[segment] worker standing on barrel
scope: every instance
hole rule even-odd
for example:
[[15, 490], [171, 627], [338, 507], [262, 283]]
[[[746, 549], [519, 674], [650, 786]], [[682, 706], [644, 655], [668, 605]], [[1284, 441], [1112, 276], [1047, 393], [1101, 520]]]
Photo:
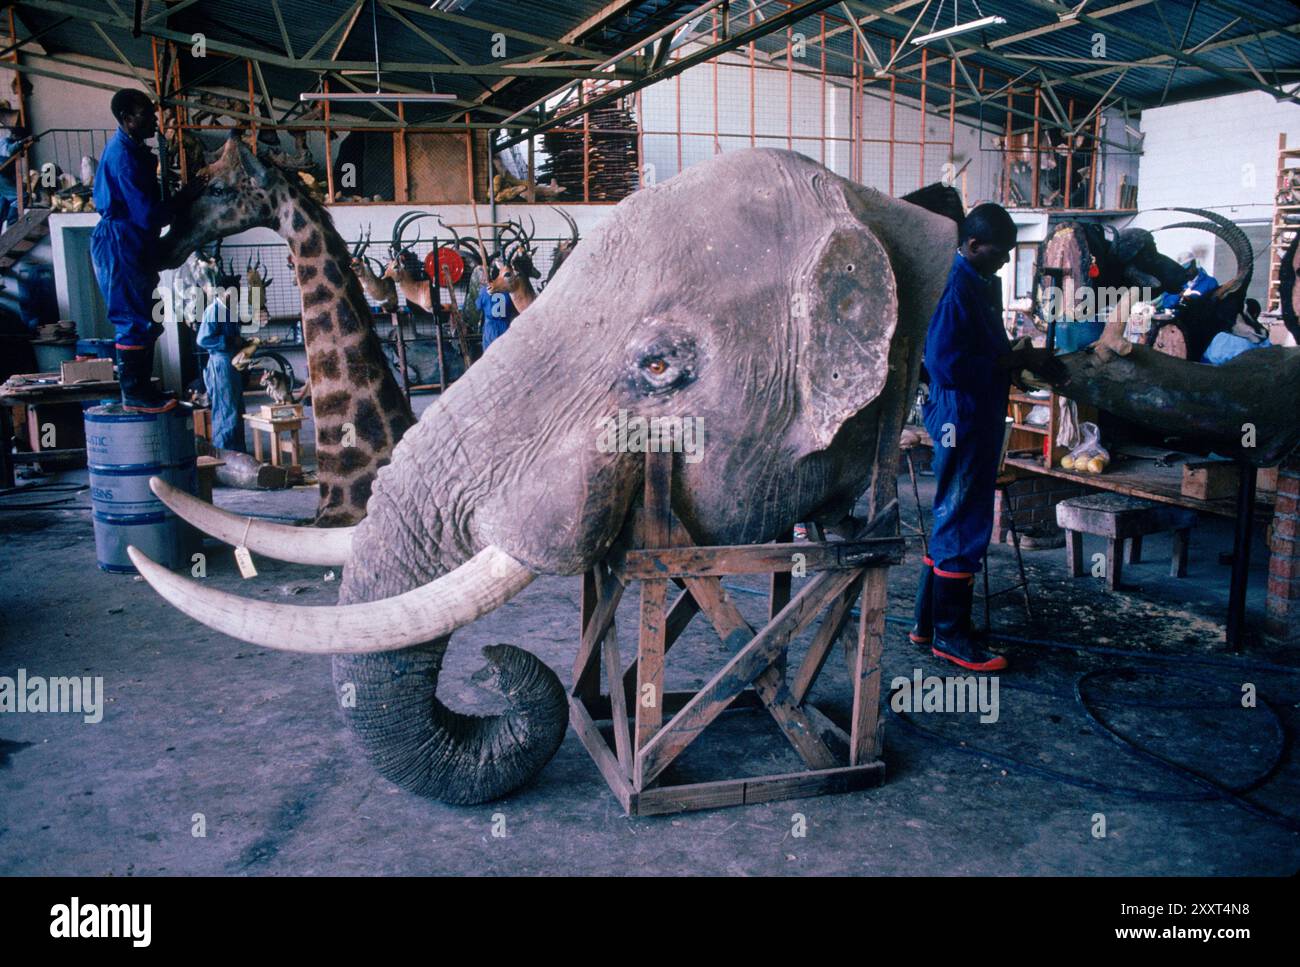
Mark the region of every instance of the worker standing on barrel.
[[175, 400], [160, 393], [152, 384], [154, 346], [164, 328], [153, 320], [154, 294], [159, 284], [158, 245], [160, 230], [171, 220], [160, 194], [157, 159], [146, 142], [157, 133], [157, 120], [151, 100], [140, 90], [124, 89], [113, 95], [110, 107], [120, 128], [104, 150], [97, 169], [93, 188], [95, 207], [102, 217], [92, 233], [91, 255], [95, 273], [106, 302], [109, 321], [114, 325], [119, 361], [122, 402], [125, 409], [159, 414], [177, 405]]
[[936, 489], [933, 507], [934, 526], [920, 579], [912, 641], [931, 645], [934, 655], [974, 671], [995, 671], [1007, 667], [1006, 659], [992, 654], [973, 638], [970, 618], [975, 573], [987, 551], [992, 530], [995, 484], [1002, 452], [1007, 401], [1013, 371], [1028, 370], [1050, 383], [1063, 369], [1048, 350], [1029, 347], [1026, 340], [1012, 348], [1002, 322], [997, 273], [1007, 262], [1017, 236], [1015, 224], [1003, 207], [990, 203], [975, 207], [961, 223], [958, 248], [943, 295], [929, 325], [924, 362], [930, 377], [930, 393], [922, 412], [925, 426], [933, 440]]

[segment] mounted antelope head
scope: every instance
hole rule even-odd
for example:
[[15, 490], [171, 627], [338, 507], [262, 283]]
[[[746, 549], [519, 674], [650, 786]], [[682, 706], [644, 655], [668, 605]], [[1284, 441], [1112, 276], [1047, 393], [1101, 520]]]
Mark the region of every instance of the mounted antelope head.
[[371, 242], [371, 231], [369, 226], [364, 235], [352, 249], [350, 265], [368, 298], [377, 303], [386, 311], [391, 313], [397, 309], [398, 301], [397, 290], [393, 280], [385, 276], [383, 265], [378, 260], [365, 254]]
[[416, 242], [409, 244], [404, 243], [404, 235], [410, 224], [422, 218], [438, 217], [434, 214], [422, 212], [405, 212], [395, 224], [393, 237], [390, 243], [390, 260], [383, 273], [384, 278], [390, 280], [410, 305], [414, 305], [429, 313], [435, 312], [435, 290], [430, 280], [425, 277], [421, 263], [412, 250], [412, 246], [420, 241], [418, 229]]
[[552, 254], [552, 263], [544, 283], [549, 283], [565, 260], [569, 257], [580, 240], [579, 230], [575, 220], [566, 212], [558, 208], [552, 208], [563, 218], [570, 228], [571, 235], [569, 239], [560, 241], [555, 247]]
[[264, 266], [258, 253], [254, 262], [254, 257], [250, 256], [246, 265], [245, 274], [248, 290], [248, 302], [255, 319], [260, 323], [265, 322], [268, 315], [266, 293], [273, 280], [264, 276]]

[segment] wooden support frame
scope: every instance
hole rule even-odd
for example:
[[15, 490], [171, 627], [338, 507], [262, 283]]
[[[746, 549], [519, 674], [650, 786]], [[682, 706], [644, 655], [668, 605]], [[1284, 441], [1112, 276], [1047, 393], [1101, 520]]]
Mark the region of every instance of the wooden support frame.
[[[569, 700], [574, 730], [628, 815], [649, 815], [844, 792], [880, 785], [884, 777], [879, 699], [888, 567], [901, 561], [905, 546], [900, 536], [851, 541], [696, 547], [671, 512], [672, 454], [647, 453], [640, 547], [605, 559], [583, 578], [581, 637]], [[766, 709], [805, 764], [804, 771], [699, 782], [673, 782], [671, 768], [676, 759], [724, 710]], [[670, 648], [698, 613], [705, 616], [733, 656], [694, 693], [665, 690], [665, 661]], [[836, 640], [844, 637], [854, 696], [851, 721], [843, 728], [807, 699]], [[755, 630], [740, 613], [722, 585], [723, 575], [769, 573], [768, 622]], [[637, 656], [627, 669], [622, 668], [615, 611], [630, 582], [641, 581]], [[807, 654], [791, 678], [786, 657], [792, 640], [825, 613]], [[791, 571], [804, 566], [809, 578], [792, 594]], [[856, 635], [845, 635], [855, 602], [861, 613]], [[669, 595], [676, 588], [682, 589], [670, 606]], [[612, 734], [612, 742], [600, 728], [601, 721]]]

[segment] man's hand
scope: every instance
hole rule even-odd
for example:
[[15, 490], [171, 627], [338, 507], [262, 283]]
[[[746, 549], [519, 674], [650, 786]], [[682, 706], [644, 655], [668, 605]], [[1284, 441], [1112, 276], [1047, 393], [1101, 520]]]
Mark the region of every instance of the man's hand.
[[1014, 343], [1011, 351], [999, 360], [1000, 367], [1011, 375], [1014, 382], [1023, 389], [1028, 389], [1021, 381], [1020, 374], [1025, 371], [1032, 373], [1037, 379], [1052, 385], [1064, 382], [1068, 375], [1068, 371], [1052, 352], [1043, 347], [1034, 347], [1028, 337]]

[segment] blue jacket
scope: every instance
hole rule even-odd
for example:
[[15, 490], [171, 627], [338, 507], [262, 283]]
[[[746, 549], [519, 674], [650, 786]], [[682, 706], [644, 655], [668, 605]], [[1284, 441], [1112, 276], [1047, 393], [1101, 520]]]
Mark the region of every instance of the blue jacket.
[[997, 411], [999, 425], [1005, 411], [1010, 382], [1008, 374], [997, 369], [995, 364], [1011, 347], [990, 290], [993, 280], [984, 278], [961, 254], [956, 253], [945, 289], [931, 320], [927, 336], [924, 361], [931, 380], [931, 391], [955, 391], [964, 396], [982, 412]]
[[1181, 293], [1166, 293], [1160, 299], [1158, 305], [1159, 309], [1172, 309], [1178, 304], [1182, 296], [1190, 292], [1195, 292], [1202, 296], [1211, 293], [1220, 286], [1216, 278], [1206, 273], [1204, 269], [1198, 266], [1197, 275], [1185, 285]]
[[120, 128], [113, 139], [106, 145], [97, 167], [93, 191], [95, 206], [103, 220], [115, 223], [115, 227], [128, 229], [131, 234], [155, 244], [161, 229], [171, 221], [160, 195], [157, 170], [157, 158], [148, 146], [133, 139]]
[[202, 320], [197, 336], [197, 342], [200, 347], [210, 353], [234, 354], [238, 352], [241, 344], [240, 325], [237, 312], [232, 312], [221, 299], [214, 299], [205, 308]]

